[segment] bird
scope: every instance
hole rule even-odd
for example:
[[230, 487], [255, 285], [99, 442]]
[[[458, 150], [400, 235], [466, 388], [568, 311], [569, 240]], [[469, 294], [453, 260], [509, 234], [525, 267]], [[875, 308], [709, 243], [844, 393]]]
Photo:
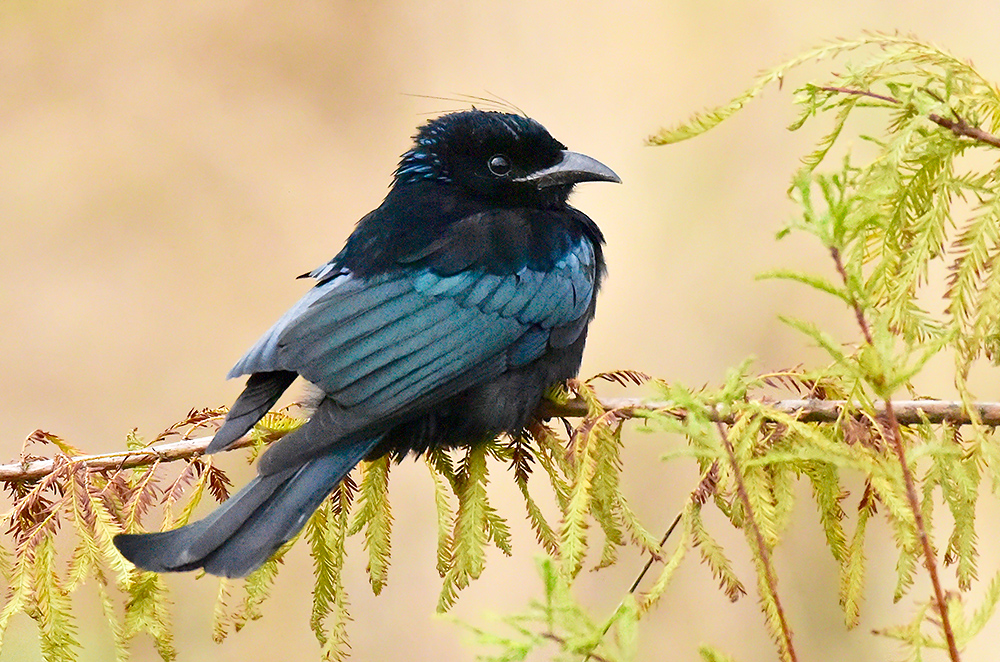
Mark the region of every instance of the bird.
[[474, 109], [442, 114], [418, 127], [412, 147], [402, 155], [383, 203], [360, 220], [335, 258], [304, 275], [316, 284], [273, 325], [232, 368], [228, 378], [249, 378], [205, 452], [213, 453], [226, 449], [252, 429], [299, 376], [315, 389], [314, 410], [304, 424], [271, 445], [258, 459], [256, 477], [204, 519], [164, 532], [119, 534], [113, 540], [120, 553], [140, 569], [158, 572], [201, 570], [222, 577], [244, 577], [265, 563], [280, 546], [295, 536], [322, 502], [360, 461], [483, 443], [503, 434], [523, 435], [548, 388], [577, 375], [605, 268], [603, 234], [595, 222], [567, 202], [574, 185], [590, 181], [621, 182], [611, 169], [594, 158], [567, 149], [538, 122], [520, 113]]

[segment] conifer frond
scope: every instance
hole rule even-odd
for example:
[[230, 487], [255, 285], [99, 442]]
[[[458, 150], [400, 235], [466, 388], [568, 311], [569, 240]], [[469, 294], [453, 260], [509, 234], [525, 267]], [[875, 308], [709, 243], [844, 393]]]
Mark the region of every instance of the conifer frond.
[[[158, 496], [162, 496], [162, 490], [158, 484], [157, 475], [158, 461], [141, 470], [137, 469], [132, 472], [137, 476], [127, 490], [127, 499], [124, 505], [124, 529], [129, 532], [137, 530], [141, 519], [154, 504]], [[178, 485], [180, 481], [175, 481], [174, 486]], [[171, 499], [176, 501], [176, 495]]]
[[[498, 628], [483, 629], [461, 621], [455, 621], [474, 637], [479, 647], [498, 650], [497, 655], [481, 654], [478, 659], [494, 662], [512, 662], [516, 660], [533, 659], [541, 655], [559, 662], [587, 659], [597, 662], [623, 662], [634, 659], [639, 616], [637, 604], [634, 599], [626, 599], [603, 623], [594, 618], [588, 611], [573, 599], [570, 585], [552, 558], [542, 558], [536, 563], [542, 580], [543, 598], [531, 602], [523, 613], [498, 619]], [[553, 655], [550, 650], [554, 644], [559, 650]]]
[[347, 609], [349, 604], [342, 578], [345, 556], [344, 544], [348, 533], [350, 509], [356, 487], [349, 475], [335, 490], [331, 498], [324, 501], [308, 523], [305, 535], [309, 541], [314, 564], [315, 584], [313, 591], [313, 606], [310, 624], [320, 644], [322, 659], [326, 662], [339, 662], [347, 658], [349, 647], [347, 625], [351, 619]]
[[387, 581], [391, 552], [391, 539], [392, 517], [388, 494], [388, 483], [390, 464], [390, 457], [386, 455], [376, 460], [363, 463], [363, 475], [359, 488], [359, 507], [346, 535], [353, 535], [364, 530], [364, 545], [368, 551], [369, 559], [367, 568], [373, 592], [378, 596]]
[[854, 532], [847, 547], [843, 560], [840, 565], [840, 603], [843, 610], [847, 627], [852, 628], [857, 626], [859, 620], [866, 568], [865, 545], [865, 536], [868, 522], [875, 513], [875, 499], [873, 490], [869, 482], [858, 506], [858, 514]]
[[[581, 568], [587, 547], [588, 516], [593, 510], [593, 501], [595, 494], [595, 480], [601, 481], [597, 474], [601, 456], [599, 448], [607, 426], [615, 426], [622, 418], [616, 411], [602, 412], [591, 388], [586, 385], [579, 385], [577, 392], [595, 412], [600, 412], [594, 420], [586, 422], [575, 431], [571, 440], [572, 476], [568, 503], [564, 513], [560, 536], [560, 547], [563, 563], [563, 570], [569, 576], [575, 576]], [[603, 520], [611, 537], [620, 540], [618, 528], [607, 515]], [[607, 504], [599, 504], [599, 509]], [[604, 514], [609, 515], [605, 507]]]
[[528, 518], [537, 540], [546, 552], [552, 556], [558, 556], [559, 544], [556, 533], [543, 514], [530, 493], [526, 481], [517, 480], [517, 484], [524, 500]]
[[265, 600], [269, 597], [271, 589], [282, 562], [283, 557], [294, 543], [295, 539], [284, 545], [267, 561], [260, 568], [253, 572], [244, 579], [241, 586], [244, 595], [242, 600], [231, 613], [230, 618], [237, 633], [251, 621], [259, 619], [263, 616], [262, 606]]
[[997, 606], [1000, 601], [1000, 570], [993, 577], [988, 585], [982, 602], [978, 608], [974, 611], [968, 622], [968, 638], [972, 638], [983, 630], [996, 611]]
[[680, 125], [669, 129], [663, 129], [646, 140], [650, 145], [666, 145], [693, 138], [710, 130], [740, 110], [749, 102], [760, 94], [772, 83], [782, 83], [786, 74], [807, 62], [824, 59], [892, 38], [884, 35], [873, 35], [854, 40], [838, 40], [806, 52], [787, 62], [759, 74], [751, 87], [724, 105], [696, 114]]
[[26, 612], [37, 623], [42, 656], [48, 662], [74, 662], [79, 643], [76, 637], [76, 626], [71, 615], [69, 593], [56, 569], [54, 541], [52, 537], [47, 537], [35, 547], [33, 558], [34, 585], [26, 606]]
[[457, 591], [467, 586], [470, 581], [479, 577], [485, 566], [485, 548], [488, 538], [488, 514], [492, 509], [487, 503], [485, 490], [488, 477], [486, 461], [487, 449], [485, 444], [477, 444], [468, 449], [456, 475], [458, 506], [452, 536], [452, 559], [446, 574], [438, 606], [438, 611], [447, 611], [457, 597]]
[[69, 504], [78, 537], [78, 544], [69, 563], [68, 591], [72, 592], [88, 578], [93, 576], [103, 585], [107, 584], [103, 568], [112, 570], [119, 585], [125, 584], [128, 576], [128, 565], [114, 547], [112, 538], [123, 530], [102, 498], [100, 489], [93, 483], [96, 477], [77, 465], [73, 473]]
[[133, 570], [125, 587], [129, 599], [125, 607], [125, 614], [122, 628], [124, 641], [129, 641], [141, 632], [151, 636], [161, 658], [166, 662], [176, 659], [177, 653], [174, 647], [169, 610], [170, 602], [167, 597], [165, 583], [162, 576], [155, 573]]
[[223, 642], [229, 634], [232, 624], [229, 617], [233, 607], [231, 603], [232, 591], [232, 580], [228, 578], [220, 578], [217, 593], [216, 600], [213, 610], [212, 635], [213, 641], [218, 644]]
[[[668, 557], [654, 583], [641, 597], [638, 603], [640, 617], [651, 609], [663, 596], [676, 571], [685, 557], [692, 543], [690, 527], [685, 525], [674, 550]], [[688, 508], [695, 507], [689, 504]]]
[[[204, 471], [204, 464], [200, 457], [191, 460], [169, 489], [164, 493], [163, 502], [163, 521], [161, 530], [165, 530], [188, 523], [195, 509], [200, 502], [204, 492], [208, 485], [208, 473]], [[173, 511], [175, 506], [182, 498], [185, 502], [179, 514], [175, 516]], [[191, 488], [186, 487], [190, 482]]]
[[456, 490], [454, 472], [449, 454], [442, 449], [434, 449], [428, 452], [426, 459], [434, 485], [434, 495], [437, 518], [437, 561], [436, 568], [439, 575], [444, 578], [452, 564], [452, 522], [454, 515], [451, 503], [451, 496]]
[[622, 386], [641, 385], [651, 380], [651, 376], [641, 371], [624, 369], [598, 373], [584, 382], [590, 384], [597, 380], [602, 380], [616, 383]]
[[730, 561], [721, 547], [706, 529], [701, 518], [701, 506], [699, 505], [690, 510], [688, 521], [691, 533], [693, 546], [698, 549], [702, 559], [709, 568], [713, 576], [719, 583], [720, 587], [729, 599], [734, 602], [747, 593], [743, 585], [736, 576]]
[[736, 662], [736, 658], [721, 652], [709, 646], [701, 645], [698, 652], [701, 658], [704, 662]]

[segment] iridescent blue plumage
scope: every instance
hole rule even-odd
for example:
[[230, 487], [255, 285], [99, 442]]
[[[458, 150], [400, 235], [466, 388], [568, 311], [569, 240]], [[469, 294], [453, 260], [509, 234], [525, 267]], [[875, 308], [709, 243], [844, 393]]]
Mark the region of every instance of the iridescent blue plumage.
[[317, 408], [307, 423], [269, 448], [258, 462], [258, 477], [206, 519], [166, 534], [117, 536], [118, 548], [138, 566], [160, 572], [201, 567], [214, 574], [239, 577], [258, 567], [275, 548], [295, 534], [315, 507], [361, 458], [479, 442], [502, 433], [521, 434], [548, 387], [577, 373], [604, 266], [601, 233], [591, 220], [565, 203], [574, 184], [583, 181], [617, 181], [615, 174], [593, 159], [568, 151], [535, 121], [518, 115], [471, 111], [442, 116], [421, 127], [396, 170], [394, 183], [382, 204], [361, 221], [334, 259], [307, 274], [318, 281], [236, 364], [229, 377], [249, 375], [248, 383], [207, 451], [222, 450], [249, 430], [299, 375], [322, 391]]

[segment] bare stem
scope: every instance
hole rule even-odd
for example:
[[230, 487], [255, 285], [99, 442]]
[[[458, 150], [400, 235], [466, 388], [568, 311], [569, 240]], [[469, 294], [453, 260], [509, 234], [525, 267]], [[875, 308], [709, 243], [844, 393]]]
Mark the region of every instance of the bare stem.
[[[629, 589], [628, 594], [634, 594], [638, 588], [639, 585], [653, 564], [657, 559], [656, 555], [651, 554], [645, 565], [638, 575]], [[660, 540], [659, 545], [661, 548], [665, 545], [667, 541], [681, 521], [683, 515], [683, 511], [676, 515], [673, 521]]]
[[817, 89], [840, 94], [845, 94], [858, 96], [862, 96], [884, 101], [895, 104], [903, 103], [900, 100], [890, 96], [882, 95], [865, 90], [831, 86], [822, 86]]
[[851, 291], [849, 278], [842, 260], [840, 252], [837, 247], [830, 247], [830, 251], [837, 270], [848, 290], [854, 312], [859, 326], [868, 345], [873, 345], [873, 338], [862, 308], [860, 304]]
[[[565, 648], [567, 643], [566, 639], [551, 632], [543, 632], [541, 636], [556, 643]], [[611, 662], [608, 659], [595, 653], [590, 652], [585, 660], [592, 660], [596, 662]]]
[[[719, 477], [717, 460], [704, 473], [697, 487], [692, 491], [690, 499], [699, 506], [703, 505], [715, 492]], [[654, 554], [651, 554], [645, 565], [629, 589], [628, 594], [634, 594], [642, 580], [658, 557]], [[663, 535], [659, 543], [661, 550], [680, 522], [684, 514], [683, 510], [675, 516], [671, 524]]]
[[886, 419], [891, 439], [891, 443], [901, 467], [909, 505], [914, 515], [914, 522], [925, 560], [925, 566], [929, 574], [941, 620], [941, 626], [944, 632], [952, 662], [960, 662], [960, 656], [950, 619], [947, 600], [938, 575], [935, 554], [928, 535], [919, 501], [913, 476], [906, 459], [899, 423], [895, 416], [891, 400], [886, 400]]

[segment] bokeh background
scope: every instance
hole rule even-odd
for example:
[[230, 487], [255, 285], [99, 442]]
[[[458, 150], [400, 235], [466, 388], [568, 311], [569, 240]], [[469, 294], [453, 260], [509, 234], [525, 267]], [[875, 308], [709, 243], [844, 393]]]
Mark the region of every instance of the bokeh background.
[[[851, 317], [833, 302], [793, 285], [754, 281], [754, 274], [778, 266], [832, 273], [822, 250], [804, 238], [773, 239], [794, 210], [785, 195], [789, 177], [821, 128], [790, 135], [793, 88], [844, 66], [843, 61], [806, 67], [710, 135], [665, 149], [643, 146], [645, 136], [744, 90], [754, 74], [824, 40], [875, 30], [911, 32], [973, 60], [987, 77], [1000, 81], [1000, 6], [993, 0], [941, 4], [897, 1], [685, 0], [670, 2], [264, 2], [257, 0], [103, 0], [51, 2], [0, 1], [0, 408], [2, 460], [13, 459], [29, 432], [41, 427], [93, 452], [120, 449], [131, 427], [150, 437], [196, 407], [227, 405], [241, 388], [223, 377], [233, 362], [309, 285], [293, 277], [329, 259], [361, 216], [378, 204], [415, 127], [435, 113], [467, 105], [415, 96], [498, 95], [521, 107], [571, 148], [596, 156], [621, 174], [623, 186], [585, 185], [573, 198], [607, 233], [610, 271], [582, 371], [633, 368], [692, 385], [720, 382], [726, 370], [752, 354], [763, 371], [818, 360], [819, 354], [777, 321], [778, 313], [812, 318], [846, 341], [855, 337]], [[367, 587], [364, 554], [355, 539], [345, 578], [353, 604], [352, 640], [355, 660], [473, 660], [463, 631], [433, 614], [440, 583], [434, 569], [433, 500], [425, 467], [408, 461], [393, 471], [394, 555], [389, 587], [376, 599]], [[837, 576], [809, 507], [800, 508], [777, 556], [782, 592], [803, 660], [884, 660], [898, 657], [896, 646], [867, 632], [908, 619], [928, 589], [922, 582], [900, 605], [891, 605], [895, 561], [883, 521], [868, 533], [873, 555], [861, 628], [845, 633], [836, 600]], [[183, 660], [314, 659], [318, 648], [309, 628], [311, 566], [303, 549], [291, 552], [262, 618], [218, 647], [209, 637], [215, 580], [171, 577], [178, 644]], [[776, 658], [751, 595], [731, 606], [693, 554], [640, 634], [640, 660], [695, 660], [698, 643], [711, 642], [745, 662]], [[515, 526], [515, 557], [491, 555], [484, 577], [464, 593], [454, 614], [476, 624], [519, 608], [542, 591], [532, 565], [537, 549], [503, 468], [496, 467], [493, 500]], [[633, 433], [625, 460], [626, 487], [633, 504], [654, 531], [664, 529], [697, 477], [685, 462], [659, 463], [678, 440]], [[583, 577], [578, 588], [599, 618], [611, 612], [643, 562], [626, 551], [618, 568]], [[112, 648], [89, 589], [77, 596], [85, 660], [109, 660]], [[21, 616], [10, 627], [0, 661], [31, 660], [39, 656], [32, 623]], [[748, 587], [754, 585], [741, 537], [715, 518], [709, 524], [729, 548]], [[966, 652], [965, 660], [996, 660], [997, 637], [986, 634]], [[984, 577], [1000, 566], [1000, 548], [987, 530], [982, 537]], [[149, 642], [137, 643], [135, 660], [156, 659]], [[240, 482], [250, 474], [235, 457], [229, 463]], [[938, 391], [945, 395], [950, 382], [945, 366]]]

